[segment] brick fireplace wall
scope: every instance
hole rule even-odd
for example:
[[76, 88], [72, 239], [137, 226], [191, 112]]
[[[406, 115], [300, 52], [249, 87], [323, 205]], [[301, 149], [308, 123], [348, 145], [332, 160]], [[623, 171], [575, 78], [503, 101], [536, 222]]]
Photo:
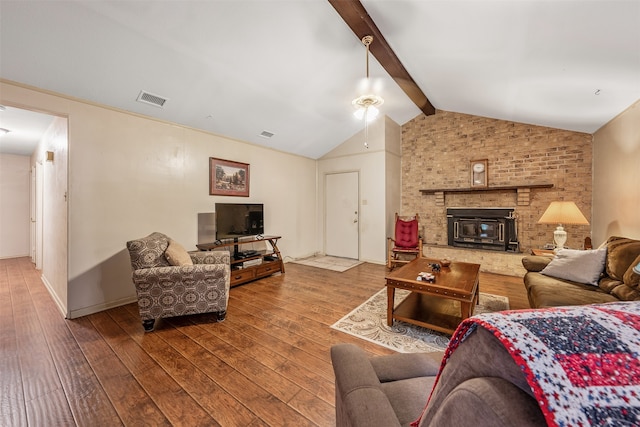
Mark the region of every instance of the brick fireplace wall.
[[[525, 252], [552, 242], [555, 226], [536, 223], [552, 200], [573, 200], [587, 218], [591, 221], [592, 179], [592, 135], [438, 110], [434, 116], [421, 115], [402, 126], [402, 214], [419, 212], [421, 220], [422, 234], [427, 245], [447, 245], [446, 224], [446, 207], [514, 207], [518, 216], [520, 251]], [[530, 189], [528, 202], [518, 204], [517, 191], [501, 191], [458, 193], [445, 193], [444, 204], [436, 201], [437, 196], [433, 194], [424, 195], [419, 190], [439, 188], [470, 188], [470, 160], [488, 159], [488, 187], [536, 184], [553, 184], [553, 188]], [[590, 236], [590, 226], [568, 226], [564, 226], [568, 234], [567, 247], [582, 249], [585, 237]]]

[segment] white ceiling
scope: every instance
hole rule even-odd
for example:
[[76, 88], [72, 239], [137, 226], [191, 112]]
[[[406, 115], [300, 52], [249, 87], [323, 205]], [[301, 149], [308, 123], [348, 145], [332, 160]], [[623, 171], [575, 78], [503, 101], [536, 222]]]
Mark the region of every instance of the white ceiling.
[[[353, 118], [351, 100], [359, 95], [358, 84], [365, 74], [365, 48], [326, 0], [92, 1], [0, 1], [0, 74], [3, 78], [308, 157], [320, 157], [362, 129], [364, 125]], [[541, 0], [443, 0], [362, 0], [363, 4], [417, 84], [437, 109], [591, 133], [640, 99], [640, 0], [553, 1]], [[401, 125], [421, 113], [372, 57], [369, 72], [385, 102], [381, 111]], [[141, 89], [170, 99], [162, 109], [135, 101]], [[258, 135], [265, 130], [275, 134], [270, 140]]]
[[17, 108], [0, 106], [0, 127], [11, 131], [5, 134], [0, 133], [0, 153], [28, 156], [32, 154], [36, 147], [42, 136], [52, 123], [54, 117], [49, 115]]

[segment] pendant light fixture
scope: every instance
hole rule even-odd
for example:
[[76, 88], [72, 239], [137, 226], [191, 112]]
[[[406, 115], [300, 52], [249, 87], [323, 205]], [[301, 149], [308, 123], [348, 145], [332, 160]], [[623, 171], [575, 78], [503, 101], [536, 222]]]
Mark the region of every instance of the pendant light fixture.
[[[374, 120], [378, 116], [379, 112], [378, 107], [384, 103], [383, 97], [373, 94], [366, 94], [356, 98], [352, 101], [352, 105], [356, 108], [353, 115], [359, 120], [364, 119], [365, 127], [365, 148], [368, 148], [368, 123]], [[362, 42], [366, 48], [366, 87], [370, 89], [369, 78], [369, 47], [373, 40], [373, 36], [367, 35], [362, 38]]]

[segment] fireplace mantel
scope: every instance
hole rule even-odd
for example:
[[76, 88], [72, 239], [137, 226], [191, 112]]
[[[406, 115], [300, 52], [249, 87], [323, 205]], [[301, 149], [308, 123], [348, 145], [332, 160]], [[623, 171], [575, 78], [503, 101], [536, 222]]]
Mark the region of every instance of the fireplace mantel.
[[486, 192], [491, 191], [495, 192], [506, 191], [517, 191], [517, 204], [520, 206], [528, 206], [530, 202], [529, 195], [531, 189], [549, 188], [553, 188], [554, 184], [547, 183], [543, 184], [532, 184], [520, 185], [500, 186], [478, 187], [459, 188], [433, 189], [423, 189], [419, 190], [423, 195], [436, 194], [436, 206], [444, 206], [444, 195], [447, 193], [465, 193]]

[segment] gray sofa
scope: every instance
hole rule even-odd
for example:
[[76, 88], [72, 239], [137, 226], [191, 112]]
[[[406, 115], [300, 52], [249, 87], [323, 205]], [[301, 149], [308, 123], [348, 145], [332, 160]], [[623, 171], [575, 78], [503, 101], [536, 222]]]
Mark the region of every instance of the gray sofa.
[[455, 427], [546, 426], [544, 417], [521, 370], [514, 362], [501, 343], [487, 330], [478, 327], [453, 353], [444, 368], [433, 392], [432, 388], [440, 366], [438, 359], [442, 357], [442, 353], [420, 354], [396, 354], [369, 358], [363, 350], [352, 344], [341, 344], [331, 347], [331, 357], [335, 375], [336, 411], [336, 426], [370, 427], [381, 426], [407, 426], [419, 418], [431, 393], [433, 394], [419, 426]]

